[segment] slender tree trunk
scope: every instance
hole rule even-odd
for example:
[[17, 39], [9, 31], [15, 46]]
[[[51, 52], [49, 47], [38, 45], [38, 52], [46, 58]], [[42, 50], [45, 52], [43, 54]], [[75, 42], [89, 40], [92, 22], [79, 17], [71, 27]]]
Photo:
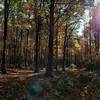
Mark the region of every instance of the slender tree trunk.
[[[39, 33], [38, 29], [36, 29], [36, 33], [35, 46], [35, 72], [38, 73], [39, 72], [38, 59], [38, 51], [39, 53], [38, 44], [39, 41], [38, 40]], [[37, 23], [36, 22], [36, 24], [37, 24]], [[37, 27], [36, 26], [36, 28], [37, 28]]]
[[49, 29], [49, 37], [48, 50], [48, 60], [46, 70], [46, 76], [52, 76], [53, 68], [52, 70], [53, 58], [53, 46], [54, 32], [54, 6], [55, 0], [51, 0], [50, 9], [50, 21], [49, 26], [50, 24]]
[[92, 60], [92, 55], [91, 57], [92, 51], [91, 44], [92, 40], [91, 37], [92, 39], [91, 34], [92, 33], [89, 34], [90, 42], [89, 40], [90, 44], [89, 42], [90, 52], [90, 60]]
[[100, 38], [99, 36], [100, 32], [98, 31], [97, 38], [96, 37], [97, 41], [96, 45], [97, 43], [96, 50], [98, 53], [99, 51], [99, 46], [100, 48], [99, 44]]
[[[62, 66], [62, 70], [65, 71], [65, 61], [66, 49], [66, 37], [65, 35], [64, 43], [63, 56], [63, 61]], [[66, 33], [65, 32], [65, 34], [66, 34]]]
[[39, 60], [39, 55], [40, 57], [39, 53], [40, 49], [39, 51], [40, 47], [40, 37], [41, 25], [42, 21], [41, 23], [41, 16], [40, 15], [36, 15], [35, 19], [36, 17], [36, 32], [35, 45], [35, 72], [38, 73], [39, 72], [39, 68], [40, 64], [39, 66], [40, 61]]
[[25, 67], [29, 66], [28, 65], [28, 40], [29, 34], [29, 30], [27, 30], [26, 42], [25, 55]]
[[5, 74], [6, 73], [5, 62], [5, 58], [6, 44], [7, 33], [7, 29], [8, 17], [8, 12], [9, 8], [8, 10], [9, 6], [8, 0], [5, 0], [4, 3], [4, 8], [5, 6], [4, 13], [4, 30], [3, 43], [3, 49], [2, 62], [2, 66], [1, 70], [2, 74]]
[[23, 60], [22, 52], [23, 44], [22, 46], [23, 38], [23, 30], [21, 28], [20, 37], [20, 49], [19, 47], [20, 51], [19, 55], [20, 53], [19, 58], [20, 56], [18, 68], [20, 69], [22, 64], [22, 58]]
[[56, 33], [56, 72], [58, 69], [58, 28], [57, 26]]
[[64, 39], [64, 43], [63, 54], [63, 61], [62, 66], [62, 70], [65, 71], [65, 60], [66, 52], [66, 48], [67, 36], [67, 26], [66, 26]]

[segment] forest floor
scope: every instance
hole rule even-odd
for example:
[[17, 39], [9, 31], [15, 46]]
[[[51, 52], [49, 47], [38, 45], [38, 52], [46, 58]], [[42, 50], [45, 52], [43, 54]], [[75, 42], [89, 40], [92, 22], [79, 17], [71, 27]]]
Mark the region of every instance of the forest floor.
[[[37, 75], [37, 73], [33, 73], [35, 72], [33, 70], [25, 69], [18, 69], [12, 68], [14, 69], [9, 69], [7, 70], [7, 74], [1, 74], [0, 77], [0, 82], [6, 82], [13, 79], [15, 80], [19, 79], [20, 80], [25, 80], [29, 78]], [[43, 73], [43, 71], [39, 72], [42, 73]]]
[[[10, 98], [9, 95], [13, 93], [9, 93], [12, 92], [18, 91], [16, 90], [14, 91], [15, 88], [20, 88], [20, 86], [16, 87], [18, 85], [20, 85], [25, 86], [30, 80], [34, 80], [32, 79], [39, 74], [33, 72], [35, 71], [32, 70], [23, 69], [21, 70], [22, 69], [17, 69], [13, 68], [14, 69], [7, 69], [7, 74], [1, 74], [0, 77], [0, 100], [8, 100], [8, 97], [9, 98]], [[40, 74], [43, 74], [44, 72], [45, 71], [41, 71]], [[13, 99], [9, 99], [10, 100], [14, 100]]]
[[[100, 100], [100, 96], [97, 94], [100, 94], [100, 77], [98, 76], [94, 73], [87, 71], [84, 69], [67, 69], [67, 71], [65, 72], [60, 72], [62, 71], [56, 72], [53, 74], [56, 75], [52, 78], [45, 78], [44, 75], [45, 71], [43, 69], [38, 75], [37, 73], [35, 74], [33, 70], [28, 70], [12, 69], [8, 69], [6, 75], [0, 75], [0, 100], [83, 100], [84, 97], [84, 100]], [[43, 85], [42, 87], [45, 87], [44, 91], [42, 93], [42, 97], [44, 98], [38, 99], [26, 99], [27, 89], [27, 88], [29, 84], [32, 89], [31, 85], [33, 85], [32, 84], [36, 85], [36, 86], [38, 90], [38, 87], [37, 83], [42, 83]], [[36, 84], [34, 84], [35, 76], [39, 75], [40, 74], [42, 80], [39, 81], [38, 80]], [[32, 90], [33, 92], [32, 93], [35, 94], [33, 90]], [[30, 98], [34, 98], [32, 97], [27, 97]], [[29, 83], [33, 83], [31, 84]], [[41, 90], [41, 86], [40, 89]], [[31, 92], [29, 93], [31, 94]]]

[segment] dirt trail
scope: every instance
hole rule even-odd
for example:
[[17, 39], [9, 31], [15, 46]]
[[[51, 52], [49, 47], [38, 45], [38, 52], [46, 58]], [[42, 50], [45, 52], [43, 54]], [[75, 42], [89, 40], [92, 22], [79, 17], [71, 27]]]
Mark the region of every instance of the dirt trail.
[[[32, 70], [22, 70], [18, 69], [20, 70], [16, 69], [9, 69], [8, 71], [7, 69], [7, 74], [0, 74], [0, 100], [2, 100], [2, 98], [8, 98], [6, 97], [10, 94], [14, 94], [11, 92], [14, 91], [14, 88], [17, 88], [16, 84], [19, 86], [18, 84], [21, 84], [21, 88], [22, 87], [32, 80], [34, 79], [34, 77], [40, 74], [40, 76], [44, 74], [46, 72], [42, 70], [42, 71], [39, 72], [41, 73], [34, 73], [34, 71]], [[3, 100], [8, 100], [6, 99], [5, 99]]]

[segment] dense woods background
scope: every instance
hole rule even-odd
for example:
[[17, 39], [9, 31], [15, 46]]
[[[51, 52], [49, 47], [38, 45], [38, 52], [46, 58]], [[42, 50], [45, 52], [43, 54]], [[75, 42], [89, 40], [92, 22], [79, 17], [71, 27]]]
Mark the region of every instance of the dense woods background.
[[[27, 70], [32, 70], [36, 73], [41, 73], [39, 72], [44, 71], [46, 76], [49, 77], [54, 76], [54, 72], [59, 70], [62, 72], [66, 71], [70, 66], [74, 67], [77, 66], [77, 68], [92, 72], [99, 73], [100, 69], [100, 28], [95, 25], [97, 25], [96, 20], [98, 20], [98, 24], [100, 21], [94, 17], [98, 15], [96, 15], [97, 8], [99, 13], [99, 3], [96, 7], [94, 4], [94, 0], [0, 0], [0, 64], [1, 74], [7, 74], [9, 69]], [[85, 12], [88, 8], [90, 9], [89, 16], [89, 21], [85, 22], [84, 14]], [[82, 33], [84, 33], [82, 35], [78, 35], [78, 31], [82, 25], [81, 24], [83, 19], [84, 23], [84, 28]], [[84, 100], [86, 99], [82, 99], [80, 100]], [[100, 99], [96, 99], [94, 100], [98, 100]]]

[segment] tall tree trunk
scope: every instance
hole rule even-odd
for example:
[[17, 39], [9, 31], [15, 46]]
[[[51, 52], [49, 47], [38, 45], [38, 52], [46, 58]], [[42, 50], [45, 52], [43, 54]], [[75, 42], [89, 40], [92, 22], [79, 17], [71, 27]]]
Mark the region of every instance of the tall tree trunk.
[[[38, 47], [38, 39], [39, 33], [37, 27], [37, 25], [36, 26], [36, 32], [35, 45], [35, 72], [38, 73], [39, 72], [38, 59], [38, 50], [39, 52]], [[35, 23], [37, 24], [37, 22]]]
[[50, 21], [49, 26], [50, 24], [49, 29], [49, 37], [48, 50], [48, 60], [46, 70], [46, 76], [52, 76], [53, 68], [52, 70], [53, 58], [53, 46], [54, 32], [54, 6], [55, 0], [51, 0], [50, 5]]
[[27, 28], [26, 32], [27, 30], [26, 35], [27, 33], [26, 38], [26, 42], [25, 55], [25, 67], [29, 66], [28, 65], [28, 42], [29, 34], [29, 30]]
[[57, 24], [56, 33], [56, 68], [55, 66], [57, 72], [58, 68], [58, 26]]
[[63, 61], [62, 66], [62, 70], [65, 71], [65, 60], [66, 52], [66, 48], [67, 36], [67, 24], [65, 30], [64, 42], [63, 55]]
[[38, 73], [39, 71], [39, 53], [40, 49], [39, 51], [40, 47], [40, 39], [39, 35], [40, 37], [41, 25], [41, 16], [40, 15], [36, 15], [35, 19], [36, 17], [36, 32], [35, 45], [35, 72]]
[[23, 29], [21, 29], [20, 36], [20, 46], [19, 51], [20, 49], [19, 58], [20, 56], [18, 67], [20, 70], [22, 63], [23, 57], [22, 53], [23, 43]]
[[9, 8], [8, 10], [9, 7], [9, 3], [8, 0], [5, 0], [4, 3], [4, 8], [5, 6], [4, 13], [4, 30], [3, 43], [3, 49], [2, 62], [2, 66], [1, 70], [2, 74], [5, 74], [6, 73], [5, 62], [5, 58], [6, 44], [7, 33], [7, 29], [8, 17]]
[[90, 54], [90, 60], [92, 60], [92, 55], [91, 57], [92, 52], [91, 43], [92, 45], [91, 41], [92, 42], [91, 32], [89, 35], [90, 41], [89, 42]]

